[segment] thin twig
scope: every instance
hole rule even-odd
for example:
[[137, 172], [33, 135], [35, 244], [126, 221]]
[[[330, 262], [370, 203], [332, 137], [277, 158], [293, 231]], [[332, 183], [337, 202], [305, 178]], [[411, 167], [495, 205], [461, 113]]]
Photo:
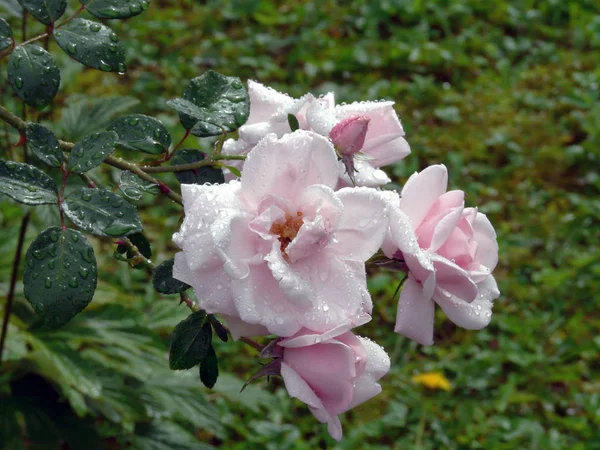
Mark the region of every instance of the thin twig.
[[177, 172], [197, 169], [208, 166], [214, 165], [214, 161], [241, 160], [246, 160], [246, 155], [214, 155], [208, 159], [196, 162], [172, 166], [157, 167], [149, 166], [140, 166], [141, 170], [147, 173], [154, 173]]
[[22, 219], [14, 258], [10, 284], [6, 300], [6, 307], [5, 305], [0, 342], [0, 366], [2, 361], [2, 355], [5, 343], [8, 327], [10, 317], [14, 300], [14, 295], [18, 274], [26, 230], [31, 216], [31, 209]]
[[[183, 204], [181, 196], [168, 188], [160, 181], [144, 172], [138, 165], [126, 161], [118, 157], [109, 156], [105, 158], [104, 163], [120, 169], [130, 171], [142, 179], [161, 187], [161, 192], [166, 196], [177, 203]], [[18, 130], [24, 133], [27, 125], [27, 123], [12, 113], [2, 106], [0, 106], [0, 120], [2, 120]], [[74, 148], [75, 144], [70, 142], [59, 140], [59, 143], [62, 150], [69, 152]]]

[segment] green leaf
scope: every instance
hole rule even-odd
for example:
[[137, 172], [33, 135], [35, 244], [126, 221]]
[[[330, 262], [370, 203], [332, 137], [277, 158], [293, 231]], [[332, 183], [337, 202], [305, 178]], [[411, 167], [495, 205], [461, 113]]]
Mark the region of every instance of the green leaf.
[[293, 132], [299, 129], [299, 122], [296, 116], [292, 114], [288, 114], [287, 119], [288, 117], [288, 121], [291, 131]]
[[121, 117], [112, 122], [108, 129], [116, 132], [119, 137], [119, 145], [125, 149], [153, 154], [161, 154], [168, 150], [171, 143], [171, 136], [161, 121], [152, 117], [140, 114]]
[[200, 378], [203, 384], [210, 389], [214, 386], [218, 378], [218, 359], [213, 347], [212, 348], [212, 344], [208, 349], [205, 358], [204, 357], [200, 363], [199, 372]]
[[211, 314], [208, 318], [213, 328], [217, 335], [223, 342], [227, 342], [228, 340], [228, 334], [227, 330], [215, 316]]
[[207, 321], [206, 315], [204, 311], [196, 311], [178, 324], [174, 329], [171, 341], [169, 356], [169, 367], [173, 370], [183, 370], [191, 368], [197, 364], [206, 357], [212, 341], [212, 330], [210, 325]]
[[57, 19], [61, 17], [65, 11], [67, 4], [67, 0], [18, 0], [19, 4], [26, 10], [36, 19], [40, 22], [46, 25], [52, 25]]
[[0, 17], [0, 52], [6, 49], [11, 47], [14, 43], [13, 35], [12, 30], [10, 26], [6, 20]]
[[104, 19], [124, 19], [138, 15], [148, 8], [150, 0], [80, 0], [81, 4], [86, 5], [86, 10], [97, 18]]
[[104, 159], [113, 152], [118, 140], [118, 135], [112, 131], [108, 131], [93, 134], [78, 142], [72, 150], [69, 157], [67, 167], [72, 173], [81, 173], [89, 170], [101, 164]]
[[50, 227], [37, 236], [28, 249], [26, 256], [26, 266], [24, 276], [24, 292], [27, 299], [35, 310], [43, 319], [46, 323], [52, 326], [60, 326], [66, 323], [74, 316], [83, 310], [91, 302], [97, 283], [97, 267], [93, 248], [82, 234], [75, 230], [56, 227]]
[[5, 194], [9, 196], [18, 202], [30, 205], [56, 204], [58, 200], [56, 184], [50, 177], [36, 167], [27, 164], [10, 161], [0, 160], [0, 193]]
[[136, 208], [121, 197], [107, 190], [88, 188], [83, 187], [76, 190], [68, 195], [63, 202], [64, 212], [74, 224], [87, 232], [102, 236], [116, 237], [131, 234], [142, 230], [141, 222]]
[[168, 105], [180, 112], [180, 119], [183, 126], [193, 134], [200, 137], [205, 137], [218, 135], [225, 131], [234, 131], [246, 122], [249, 114], [249, 96], [239, 78], [224, 76], [213, 71], [208, 71], [201, 76], [193, 79], [183, 92], [183, 99], [174, 99], [167, 102]]
[[[134, 233], [128, 236], [128, 238], [138, 249], [138, 250], [145, 258], [151, 259], [152, 255], [151, 246], [149, 242], [145, 236], [141, 233]], [[116, 250], [119, 254], [127, 253], [128, 260], [134, 256], [131, 252], [126, 245], [120, 244]]]
[[[224, 183], [224, 176], [221, 169], [211, 166], [205, 166], [197, 169], [175, 172], [175, 176], [181, 184], [193, 184], [216, 183]], [[172, 158], [172, 165], [178, 165], [192, 163], [204, 160], [205, 159], [204, 155], [200, 150], [192, 149], [179, 149]]]
[[122, 171], [119, 183], [119, 188], [125, 196], [133, 200], [140, 200], [144, 192], [156, 195], [160, 192], [159, 188], [156, 184], [143, 180], [136, 175], [128, 171]]
[[174, 262], [174, 259], [170, 259], [160, 264], [155, 270], [153, 280], [153, 286], [156, 291], [165, 294], [174, 294], [182, 292], [190, 288], [190, 286], [174, 278], [172, 274]]
[[27, 104], [34, 107], [41, 108], [50, 103], [58, 91], [60, 84], [60, 72], [55, 62], [50, 54], [41, 47], [33, 44], [18, 45], [11, 54], [8, 66], [8, 79], [15, 93]]
[[87, 66], [104, 71], [110, 71], [122, 73], [126, 71], [124, 47], [120, 43], [117, 35], [109, 28], [96, 22], [79, 18], [75, 18], [60, 28], [54, 30], [53, 34], [59, 47], [77, 61]]
[[58, 140], [52, 132], [40, 124], [34, 123], [28, 123], [26, 129], [26, 136], [29, 147], [38, 158], [43, 162], [51, 166], [60, 167], [64, 159], [63, 153], [60, 148]]

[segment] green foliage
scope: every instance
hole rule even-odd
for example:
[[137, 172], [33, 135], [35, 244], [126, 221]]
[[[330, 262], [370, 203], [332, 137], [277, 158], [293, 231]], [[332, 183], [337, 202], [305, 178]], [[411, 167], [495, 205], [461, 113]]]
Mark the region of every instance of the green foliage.
[[97, 269], [96, 260], [92, 246], [80, 232], [70, 229], [62, 229], [58, 227], [50, 227], [40, 234], [33, 242], [27, 252], [24, 279], [25, 295], [34, 309], [49, 326], [56, 327], [62, 326], [89, 304], [93, 297], [97, 282]]
[[143, 180], [136, 175], [128, 171], [122, 171], [119, 183], [119, 188], [125, 196], [133, 200], [140, 200], [145, 192], [156, 196], [159, 192], [159, 187], [155, 184]]
[[108, 72], [117, 72], [124, 73], [126, 70], [124, 49], [117, 36], [111, 29], [97, 22], [79, 18], [75, 18], [62, 27], [54, 30], [53, 35], [59, 47], [75, 60], [89, 67]]
[[172, 274], [174, 262], [174, 259], [170, 259], [160, 264], [155, 270], [153, 280], [153, 286], [156, 291], [165, 294], [174, 294], [182, 292], [190, 288], [190, 286], [174, 278]]
[[119, 145], [125, 149], [153, 154], [160, 154], [167, 151], [171, 143], [171, 136], [163, 124], [158, 119], [148, 116], [140, 114], [135, 114], [121, 117], [112, 122], [108, 129], [116, 132], [119, 137]]
[[57, 204], [57, 188], [53, 179], [34, 166], [27, 164], [10, 161], [0, 160], [0, 193], [5, 194], [9, 196], [18, 202], [30, 205]]
[[13, 34], [12, 30], [10, 26], [6, 20], [0, 17], [0, 52], [6, 49], [11, 47], [14, 43]]
[[20, 45], [16, 47], [11, 55], [8, 65], [8, 79], [15, 93], [24, 101], [29, 105], [40, 108], [45, 106], [50, 103], [57, 93], [60, 85], [60, 72], [54, 60], [50, 54], [40, 46], [33, 44]]
[[[175, 172], [175, 175], [178, 181], [182, 184], [184, 184], [224, 183], [224, 176], [222, 170], [216, 167], [210, 166], [206, 166], [195, 169]], [[196, 149], [179, 149], [172, 158], [171, 163], [173, 165], [179, 165], [203, 161], [205, 158], [204, 154], [200, 151]]]
[[19, 4], [33, 16], [38, 21], [46, 25], [50, 25], [52, 24], [63, 15], [67, 6], [67, 0], [18, 0]]
[[138, 15], [148, 8], [150, 1], [148, 0], [136, 0], [132, 1], [120, 0], [80, 0], [82, 5], [86, 5], [86, 10], [92, 14], [92, 15], [101, 19], [124, 19]]
[[296, 116], [292, 114], [288, 114], [287, 119], [288, 117], [288, 121], [291, 131], [293, 132], [299, 129], [299, 124], [298, 120]]
[[246, 122], [249, 114], [249, 96], [239, 78], [224, 76], [211, 70], [191, 80], [183, 93], [183, 97], [170, 100], [166, 103], [179, 112], [182, 125], [193, 134], [200, 137], [206, 137], [218, 135], [226, 131], [234, 131]]
[[172, 335], [169, 356], [169, 367], [173, 370], [181, 370], [190, 369], [204, 360], [209, 356], [209, 348], [212, 348], [211, 344], [212, 340], [212, 330], [205, 311], [197, 311], [192, 313], [189, 317], [179, 323], [175, 328]]
[[[133, 233], [128, 236], [128, 238], [131, 242], [138, 250], [140, 254], [149, 259], [152, 259], [152, 254], [151, 245], [145, 236], [141, 233]], [[122, 254], [127, 254], [127, 260], [134, 256], [130, 249], [124, 244], [119, 244], [116, 250], [117, 253]]]
[[212, 345], [207, 350], [205, 357], [200, 360], [199, 371], [200, 379], [205, 386], [211, 389], [213, 388], [218, 378], [219, 373], [218, 370], [218, 361], [217, 356]]
[[138, 232], [142, 230], [139, 214], [134, 206], [126, 201], [121, 197], [108, 190], [88, 188], [80, 188], [70, 193], [65, 199], [63, 206], [65, 215], [77, 226], [87, 232], [101, 236], [116, 237]]
[[74, 173], [80, 173], [85, 172], [101, 164], [104, 159], [113, 152], [119, 137], [114, 131], [108, 131], [107, 132], [95, 133], [85, 138], [74, 146], [70, 154], [67, 163], [67, 169]]
[[43, 162], [51, 166], [60, 167], [64, 159], [64, 157], [57, 138], [50, 130], [36, 123], [28, 123], [26, 130], [26, 137], [29, 147], [36, 156]]

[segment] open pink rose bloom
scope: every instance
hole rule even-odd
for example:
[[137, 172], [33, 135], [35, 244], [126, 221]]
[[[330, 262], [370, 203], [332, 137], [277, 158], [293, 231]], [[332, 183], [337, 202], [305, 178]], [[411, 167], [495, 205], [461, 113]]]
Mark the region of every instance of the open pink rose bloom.
[[[360, 146], [353, 149], [353, 154], [360, 152], [361, 158], [355, 157], [354, 167], [356, 172], [353, 178], [357, 186], [377, 187], [391, 181], [381, 167], [400, 161], [410, 153], [410, 147], [403, 137], [405, 133], [394, 109], [391, 101], [353, 103], [345, 105], [335, 105], [334, 94], [330, 93], [323, 97], [317, 98], [309, 93], [299, 99], [294, 99], [287, 95], [256, 82], [248, 81], [248, 88], [251, 104], [249, 120], [239, 130], [239, 140], [226, 140], [223, 150], [223, 154], [246, 155], [267, 133], [274, 133], [279, 137], [291, 132], [287, 116], [292, 113], [297, 119], [301, 130], [311, 130], [327, 138], [339, 122], [355, 118], [368, 119], [368, 125]], [[344, 164], [340, 162], [338, 168], [340, 186], [349, 186], [353, 184]], [[244, 166], [239, 160], [227, 163], [240, 169]]]
[[[490, 322], [493, 302], [500, 294], [492, 272], [499, 258], [495, 231], [485, 215], [464, 204], [464, 192], [456, 190], [447, 191], [448, 175], [444, 165], [434, 165], [410, 176], [400, 194], [380, 188], [391, 179], [379, 168], [397, 162], [411, 153], [391, 102], [369, 102], [335, 106], [332, 94], [317, 98], [309, 94], [297, 100], [255, 82], [249, 82], [250, 118], [239, 130], [239, 140], [227, 139], [222, 150], [225, 155], [247, 155], [247, 159], [230, 163], [243, 170], [239, 180], [229, 173], [227, 184], [181, 185], [186, 219], [172, 239], [181, 250], [175, 257], [173, 277], [190, 285], [195, 291], [199, 307], [210, 314], [219, 314], [226, 322], [234, 339], [272, 335], [276, 336], [260, 355], [274, 359], [252, 379], [265, 374], [282, 375], [288, 394], [304, 402], [319, 421], [327, 424], [330, 435], [338, 441], [343, 436], [339, 415], [380, 393], [378, 381], [390, 368], [390, 359], [379, 345], [353, 334], [352, 329], [369, 321], [374, 308], [367, 287], [365, 263], [374, 256], [406, 273], [399, 300], [394, 331], [425, 345], [433, 345], [434, 309], [437, 303], [452, 322], [466, 329], [481, 329]], [[289, 114], [294, 116], [300, 129], [291, 132]]]

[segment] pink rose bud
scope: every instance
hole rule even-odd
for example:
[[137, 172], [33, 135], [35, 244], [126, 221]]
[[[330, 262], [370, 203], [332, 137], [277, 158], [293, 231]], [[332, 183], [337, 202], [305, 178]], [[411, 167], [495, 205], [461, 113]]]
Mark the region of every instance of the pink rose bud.
[[370, 120], [370, 118], [365, 116], [355, 116], [341, 121], [331, 129], [329, 136], [336, 147], [341, 154], [347, 156], [352, 156], [361, 150], [364, 144]]

